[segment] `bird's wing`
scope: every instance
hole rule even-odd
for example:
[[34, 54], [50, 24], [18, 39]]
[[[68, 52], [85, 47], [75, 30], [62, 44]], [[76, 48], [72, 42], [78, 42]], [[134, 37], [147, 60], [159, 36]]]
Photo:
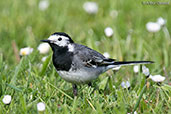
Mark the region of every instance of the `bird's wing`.
[[79, 63], [76, 65], [80, 65], [80, 64], [85, 66], [86, 67], [93, 67], [95, 68], [99, 66], [107, 66], [108, 68], [108, 69], [120, 66], [131, 65], [143, 64], [147, 64], [154, 63], [153, 61], [115, 61], [115, 60], [110, 58], [106, 58], [101, 54], [96, 51], [89, 48], [85, 46], [77, 44], [75, 44], [74, 56], [75, 56], [74, 58], [79, 60], [74, 60]]
[[77, 44], [75, 44], [74, 54], [75, 58], [79, 59], [84, 66], [89, 67], [105, 66], [109, 65], [114, 63], [114, 59], [106, 58], [101, 54], [96, 51], [89, 48], [85, 46]]

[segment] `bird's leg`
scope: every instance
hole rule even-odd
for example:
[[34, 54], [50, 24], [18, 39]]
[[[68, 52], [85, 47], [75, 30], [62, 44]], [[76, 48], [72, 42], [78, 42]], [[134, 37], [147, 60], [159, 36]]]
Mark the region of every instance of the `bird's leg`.
[[[88, 85], [89, 87], [93, 87], [91, 82], [89, 82]], [[92, 90], [91, 94], [95, 92], [94, 91], [98, 88], [94, 87], [96, 88], [93, 88], [93, 92]]]
[[76, 84], [72, 84], [73, 90], [74, 97], [75, 96], [77, 96], [77, 85]]
[[90, 82], [89, 81], [88, 86], [92, 87], [92, 83]]

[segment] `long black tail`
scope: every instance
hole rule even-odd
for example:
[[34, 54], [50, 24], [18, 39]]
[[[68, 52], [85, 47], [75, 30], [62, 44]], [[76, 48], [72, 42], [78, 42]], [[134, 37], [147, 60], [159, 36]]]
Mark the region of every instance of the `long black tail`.
[[155, 62], [152, 61], [117, 61], [115, 62], [111, 65], [122, 66], [130, 65], [143, 64], [150, 64]]

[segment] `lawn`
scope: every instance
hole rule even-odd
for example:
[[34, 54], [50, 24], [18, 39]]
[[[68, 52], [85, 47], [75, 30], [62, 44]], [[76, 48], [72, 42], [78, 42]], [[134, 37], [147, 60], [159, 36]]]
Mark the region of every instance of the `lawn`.
[[[70, 113], [75, 114], [86, 113], [126, 114], [134, 111], [139, 114], [143, 113], [152, 114], [166, 114], [171, 112], [171, 38], [171, 8], [171, 3], [167, 3], [171, 0], [162, 0], [158, 1], [154, 0], [149, 1], [145, 0], [141, 0], [137, 1], [133, 0], [105, 0], [90, 0], [97, 3], [98, 7], [98, 11], [93, 14], [89, 14], [84, 10], [83, 5], [87, 0], [48, 0], [44, 2], [45, 6], [40, 5], [41, 0], [18, 0], [14, 1], [10, 0], [0, 0], [0, 86], [0, 114], [24, 113], [28, 113], [32, 114], [37, 113]], [[56, 72], [51, 60], [52, 53], [51, 49], [47, 54], [41, 54], [37, 48], [41, 42], [39, 41], [42, 39], [47, 39], [52, 33], [61, 31], [69, 34], [75, 42], [85, 45], [94, 49], [103, 54], [103, 53], [107, 52], [111, 58], [122, 61], [137, 60], [148, 60], [156, 62], [145, 66], [149, 69], [151, 75], [161, 75], [166, 78], [163, 82], [157, 83], [145, 76], [142, 72], [142, 66], [139, 66], [139, 70], [135, 73], [132, 66], [121, 67], [118, 71], [111, 70], [99, 76], [99, 79], [93, 81], [92, 87], [85, 85], [80, 85], [78, 96], [74, 98], [72, 91], [72, 85], [62, 79]], [[151, 33], [146, 27], [148, 22], [156, 22], [159, 17], [162, 17], [165, 21], [164, 25], [160, 26], [160, 30]], [[31, 54], [24, 56], [19, 55], [20, 48], [29, 47], [33, 48], [33, 52]], [[42, 101], [45, 105], [45, 112], [38, 112], [36, 104]], [[111, 37], [107, 37], [104, 31], [106, 27], [111, 27], [113, 30], [113, 34]], [[2, 102], [5, 95], [11, 95], [11, 102], [7, 105]], [[127, 81], [130, 83], [130, 87], [122, 87], [121, 83]], [[43, 57], [47, 57], [46, 61], [42, 61]]]

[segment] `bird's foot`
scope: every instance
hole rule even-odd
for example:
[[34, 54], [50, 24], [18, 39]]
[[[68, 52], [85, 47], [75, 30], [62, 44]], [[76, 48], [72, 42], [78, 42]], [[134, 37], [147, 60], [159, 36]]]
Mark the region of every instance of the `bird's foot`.
[[75, 96], [77, 96], [77, 91], [78, 93], [77, 89], [77, 85], [76, 84], [72, 84], [73, 90], [74, 97]]

